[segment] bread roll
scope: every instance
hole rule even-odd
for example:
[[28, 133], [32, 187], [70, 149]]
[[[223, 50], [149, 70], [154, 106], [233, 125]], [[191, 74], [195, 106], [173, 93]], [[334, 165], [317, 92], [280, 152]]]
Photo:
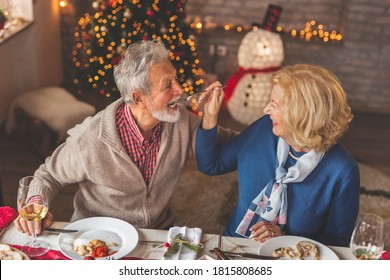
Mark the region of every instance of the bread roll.
[[298, 256], [302, 258], [304, 257], [311, 256], [318, 260], [320, 259], [320, 256], [318, 247], [314, 243], [307, 241], [302, 241], [298, 243], [297, 242], [296, 248], [299, 253], [300, 256]]

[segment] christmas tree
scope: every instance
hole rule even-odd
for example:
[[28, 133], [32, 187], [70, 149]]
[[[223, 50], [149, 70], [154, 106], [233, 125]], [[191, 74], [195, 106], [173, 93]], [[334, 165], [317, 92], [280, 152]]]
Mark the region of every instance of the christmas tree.
[[74, 81], [80, 92], [92, 91], [116, 99], [120, 96], [114, 81], [113, 70], [130, 44], [142, 40], [148, 40], [157, 39], [162, 41], [166, 48], [170, 50], [170, 57], [178, 73], [178, 78], [185, 91], [191, 94], [200, 87], [203, 82], [201, 75], [203, 71], [199, 66], [194, 38], [189, 25], [184, 21], [185, 17], [184, 7], [187, 0], [96, 0], [92, 5], [94, 13], [86, 13], [77, 23], [75, 34], [76, 44], [73, 54], [73, 60], [76, 67], [76, 77]]

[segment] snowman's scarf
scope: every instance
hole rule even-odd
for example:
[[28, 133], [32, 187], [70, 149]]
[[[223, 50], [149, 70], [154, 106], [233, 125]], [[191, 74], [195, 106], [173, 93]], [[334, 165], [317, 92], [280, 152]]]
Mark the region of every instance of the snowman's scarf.
[[244, 75], [249, 74], [264, 73], [275, 72], [281, 69], [279, 68], [281, 67], [277, 67], [261, 68], [263, 69], [257, 68], [250, 68], [244, 69], [246, 68], [239, 67], [235, 73], [229, 78], [226, 84], [226, 88], [224, 89], [225, 95], [224, 104], [225, 106], [233, 94], [234, 91], [238, 83], [243, 77]]

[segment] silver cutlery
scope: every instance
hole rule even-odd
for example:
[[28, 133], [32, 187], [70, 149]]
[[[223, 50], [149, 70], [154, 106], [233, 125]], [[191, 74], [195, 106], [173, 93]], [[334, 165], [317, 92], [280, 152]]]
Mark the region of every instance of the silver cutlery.
[[[277, 260], [281, 259], [279, 257], [267, 256], [254, 254], [246, 253], [239, 253], [226, 251], [222, 251], [220, 252], [228, 256], [244, 258], [260, 259], [267, 260]], [[211, 253], [216, 253], [214, 248], [214, 250], [210, 250]]]
[[55, 233], [76, 233], [79, 231], [77, 230], [65, 229], [53, 228], [45, 227], [44, 226], [43, 231]]
[[230, 258], [226, 255], [225, 255], [223, 251], [222, 251], [217, 247], [216, 247], [212, 250], [209, 251], [213, 253], [219, 258], [217, 259], [224, 260], [230, 260]]
[[[189, 96], [184, 99], [180, 99], [176, 101], [173, 102], [175, 103], [179, 103], [184, 104], [190, 101], [195, 97], [196, 97], [205, 92], [207, 92], [207, 90], [200, 90], [202, 91], [198, 91], [192, 95]], [[222, 89], [226, 87], [226, 84], [225, 86], [219, 87], [218, 88]]]
[[139, 244], [148, 245], [159, 245], [164, 243], [164, 241], [147, 241], [139, 240], [138, 242]]

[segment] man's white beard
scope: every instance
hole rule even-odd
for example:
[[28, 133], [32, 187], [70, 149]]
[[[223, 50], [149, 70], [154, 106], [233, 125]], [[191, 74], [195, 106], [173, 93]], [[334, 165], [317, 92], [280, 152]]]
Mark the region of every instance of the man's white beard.
[[154, 117], [158, 120], [164, 122], [175, 122], [179, 120], [180, 116], [180, 112], [178, 108], [174, 111], [170, 112], [169, 108], [167, 107], [166, 107], [159, 111], [155, 110], [153, 101], [151, 101], [150, 105], [150, 109], [153, 117]]

